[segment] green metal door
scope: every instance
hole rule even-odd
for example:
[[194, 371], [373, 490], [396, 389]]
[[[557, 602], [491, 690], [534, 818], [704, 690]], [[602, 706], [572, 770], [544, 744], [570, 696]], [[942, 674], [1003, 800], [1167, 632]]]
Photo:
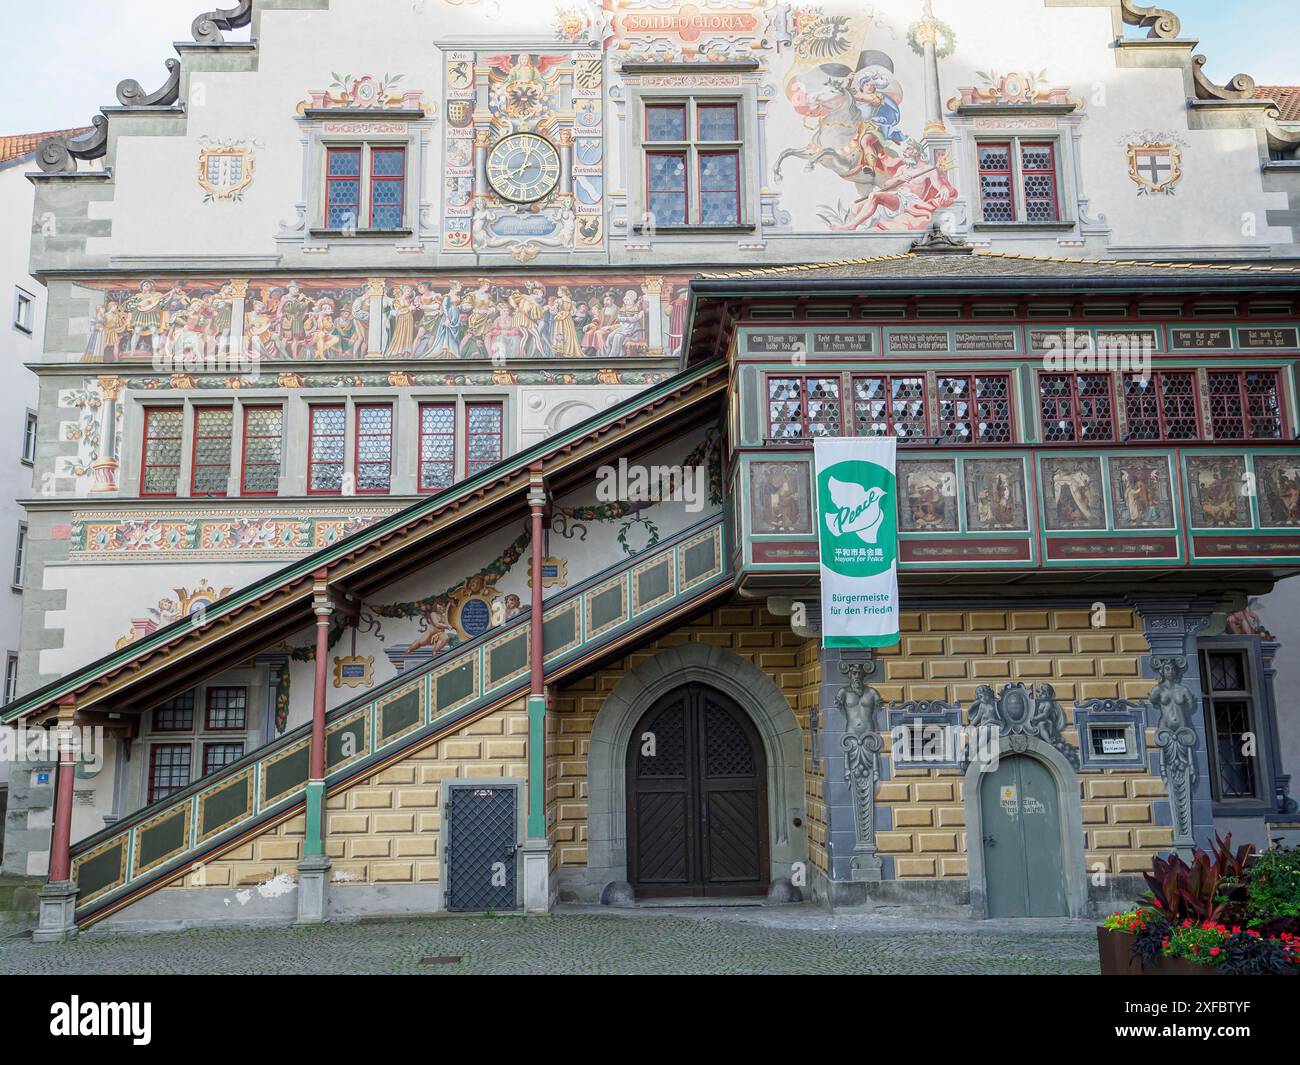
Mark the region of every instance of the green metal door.
[[987, 908], [988, 917], [1042, 916], [1065, 916], [1067, 912], [1059, 803], [1054, 781], [1044, 765], [1031, 757], [1014, 756], [1001, 759], [996, 769], [981, 776], [980, 795]]

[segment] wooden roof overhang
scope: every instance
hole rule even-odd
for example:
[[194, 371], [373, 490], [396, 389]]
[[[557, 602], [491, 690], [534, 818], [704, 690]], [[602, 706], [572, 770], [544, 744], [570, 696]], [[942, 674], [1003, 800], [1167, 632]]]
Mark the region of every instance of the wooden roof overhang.
[[88, 721], [87, 712], [138, 713], [280, 642], [313, 622], [313, 598], [324, 588], [347, 608], [380, 588], [504, 526], [525, 520], [530, 477], [540, 469], [553, 499], [589, 483], [600, 465], [647, 452], [720, 417], [727, 378], [724, 363], [689, 369], [462, 482], [418, 502], [329, 547], [321, 549], [217, 601], [199, 618], [184, 618], [16, 700], [0, 710], [0, 722], [45, 722], [57, 716], [61, 706], [72, 706]]
[[1135, 300], [1216, 299], [1229, 294], [1242, 301], [1288, 299], [1294, 304], [1300, 297], [1300, 266], [1292, 259], [1273, 264], [1253, 262], [1153, 262], [1069, 259], [978, 252], [968, 255], [928, 255], [913, 253], [839, 262], [750, 269], [701, 276], [691, 281], [686, 344], [682, 354], [682, 366], [699, 365], [727, 355], [737, 326], [750, 319], [751, 308], [776, 302], [792, 303], [800, 310], [824, 301], [850, 302], [853, 312], [848, 319], [836, 318], [833, 324], [870, 324], [875, 318], [859, 313], [868, 302], [911, 303], [931, 298], [945, 302], [986, 299], [1022, 303], [1039, 298], [1051, 302], [1122, 297]]

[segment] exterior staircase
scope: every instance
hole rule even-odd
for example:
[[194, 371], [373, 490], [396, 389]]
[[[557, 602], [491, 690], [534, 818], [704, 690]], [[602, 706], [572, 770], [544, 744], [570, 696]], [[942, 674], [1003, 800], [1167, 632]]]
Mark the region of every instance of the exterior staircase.
[[[198, 863], [208, 862], [276, 826], [303, 808], [308, 772], [310, 724], [304, 724], [217, 772], [73, 845], [71, 870], [78, 885], [76, 915], [79, 928], [94, 923], [176, 879]], [[528, 611], [331, 710], [326, 723], [326, 793], [336, 793], [528, 692], [531, 619]], [[717, 514], [583, 582], [546, 602], [542, 619], [547, 681], [554, 682], [634, 641], [639, 642], [662, 625], [732, 587], [722, 514]]]

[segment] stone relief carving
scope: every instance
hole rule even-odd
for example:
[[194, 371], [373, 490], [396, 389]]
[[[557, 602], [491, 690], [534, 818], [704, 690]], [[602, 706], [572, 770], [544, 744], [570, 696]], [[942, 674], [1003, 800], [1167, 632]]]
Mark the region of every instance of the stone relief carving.
[[1150, 664], [1153, 671], [1160, 679], [1150, 693], [1149, 700], [1158, 715], [1156, 741], [1162, 753], [1161, 773], [1168, 790], [1174, 830], [1174, 847], [1190, 847], [1193, 843], [1192, 799], [1197, 777], [1194, 755], [1197, 737], [1190, 723], [1197, 706], [1197, 697], [1181, 681], [1187, 669], [1187, 659], [1181, 655], [1151, 656]]
[[1017, 753], [1027, 750], [1026, 737], [1035, 737], [1055, 747], [1077, 771], [1080, 765], [1078, 750], [1061, 736], [1067, 724], [1064, 711], [1057, 699], [1052, 684], [1042, 682], [1033, 692], [1023, 683], [1005, 684], [996, 697], [990, 685], [979, 685], [968, 711], [968, 720], [971, 727], [997, 727], [1000, 736], [1005, 737], [1011, 750]]
[[59, 137], [48, 138], [39, 145], [36, 155], [36, 164], [44, 173], [76, 173], [78, 159], [92, 160], [103, 157], [107, 150], [108, 119], [102, 113], [91, 120], [95, 132], [82, 138]]
[[179, 90], [181, 65], [178, 59], [170, 58], [164, 63], [170, 75], [163, 85], [152, 93], [147, 93], [137, 79], [125, 79], [117, 84], [116, 91], [117, 100], [124, 106], [158, 106], [175, 104], [179, 98]]
[[1220, 86], [1214, 83], [1203, 71], [1208, 60], [1206, 55], [1198, 54], [1192, 57], [1192, 73], [1197, 99], [1208, 100], [1244, 100], [1253, 98], [1256, 85], [1253, 78], [1243, 73], [1236, 74], [1226, 85]]
[[1125, 24], [1149, 29], [1148, 38], [1177, 39], [1181, 29], [1180, 19], [1171, 11], [1153, 6], [1138, 5], [1129, 0], [1121, 0], [1121, 17]]
[[253, 0], [241, 0], [236, 7], [211, 11], [196, 16], [191, 27], [193, 39], [201, 43], [224, 43], [223, 29], [227, 31], [249, 25], [252, 20]]
[[845, 753], [846, 778], [852, 790], [856, 840], [851, 865], [851, 875], [853, 880], [880, 880], [882, 872], [882, 863], [876, 849], [875, 828], [875, 791], [880, 778], [880, 754], [883, 744], [879, 731], [882, 700], [878, 692], [866, 682], [876, 670], [875, 660], [841, 662], [838, 669], [848, 679], [835, 696], [836, 706], [844, 718], [846, 732], [840, 741]]

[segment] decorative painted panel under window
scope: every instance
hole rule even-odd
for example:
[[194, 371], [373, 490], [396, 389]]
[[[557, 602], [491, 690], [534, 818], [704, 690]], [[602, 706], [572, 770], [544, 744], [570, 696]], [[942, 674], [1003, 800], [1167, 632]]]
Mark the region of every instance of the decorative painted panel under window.
[[1221, 440], [1281, 439], [1283, 435], [1283, 421], [1277, 373], [1262, 371], [1210, 371], [1207, 375], [1209, 399], [1209, 409], [1214, 439]]
[[246, 728], [247, 705], [247, 688], [243, 686], [211, 687], [206, 692], [205, 728], [210, 731], [239, 731]]
[[399, 229], [403, 223], [403, 214], [406, 162], [405, 148], [374, 148], [371, 153], [370, 196], [370, 227], [374, 229]]
[[229, 407], [202, 407], [196, 409], [192, 461], [192, 494], [198, 496], [227, 496], [230, 469], [233, 428], [233, 410]]
[[853, 377], [854, 433], [860, 436], [896, 436], [901, 440], [920, 438], [928, 435], [925, 402], [925, 379], [920, 376], [893, 376], [873, 375]]
[[772, 439], [792, 439], [839, 436], [841, 431], [841, 412], [840, 381], [839, 377], [769, 377], [767, 382], [769, 399], [769, 434]]
[[1125, 405], [1129, 440], [1192, 440], [1200, 436], [1197, 414], [1195, 374], [1190, 372], [1159, 372], [1147, 378], [1124, 374]]
[[356, 489], [358, 493], [372, 494], [389, 492], [391, 479], [393, 407], [385, 404], [360, 406], [356, 408], [357, 435], [356, 474]]
[[418, 480], [418, 487], [420, 492], [434, 492], [451, 486], [455, 479], [455, 432], [456, 410], [454, 403], [427, 403], [420, 406], [420, 446]]
[[1115, 437], [1111, 377], [1107, 374], [1042, 374], [1039, 378], [1040, 407], [1042, 415], [1043, 439], [1047, 442], [1076, 442], [1113, 441]]
[[153, 732], [167, 732], [192, 731], [194, 726], [194, 692], [190, 691], [176, 696], [161, 704], [153, 710], [152, 727]]
[[339, 494], [342, 489], [345, 460], [346, 408], [341, 405], [312, 405], [309, 409], [310, 431], [308, 446], [308, 492], [312, 494]]
[[937, 380], [940, 440], [947, 444], [999, 444], [1012, 442], [1012, 422], [1009, 378], [1005, 375], [940, 376]]
[[159, 801], [189, 785], [190, 779], [192, 750], [190, 744], [158, 744], [151, 747], [148, 798], [150, 804]]
[[1207, 706], [1207, 726], [1210, 732], [1210, 751], [1212, 792], [1216, 800], [1225, 801], [1262, 798], [1258, 768], [1263, 752], [1257, 727], [1249, 654], [1244, 650], [1225, 650], [1203, 649], [1201, 655], [1202, 692]]
[[275, 495], [278, 491], [283, 449], [283, 410], [279, 407], [245, 407], [244, 412], [244, 435], [241, 486], [244, 495]]
[[734, 226], [742, 221], [742, 153], [739, 103], [735, 101], [712, 101], [684, 98], [676, 100], [646, 103], [644, 135], [646, 227], [697, 225]]
[[359, 225], [360, 211], [361, 169], [362, 153], [360, 147], [352, 148], [331, 148], [327, 150], [326, 179], [326, 227], [333, 230], [355, 229]]
[[229, 743], [209, 743], [204, 745], [204, 775], [209, 775], [239, 760], [244, 754], [244, 744], [237, 742]]
[[500, 461], [503, 456], [503, 406], [499, 403], [471, 403], [466, 406], [467, 428], [467, 476], [473, 476]]
[[141, 496], [175, 496], [178, 490], [184, 418], [183, 407], [147, 407], [144, 411], [144, 435], [141, 478]]

